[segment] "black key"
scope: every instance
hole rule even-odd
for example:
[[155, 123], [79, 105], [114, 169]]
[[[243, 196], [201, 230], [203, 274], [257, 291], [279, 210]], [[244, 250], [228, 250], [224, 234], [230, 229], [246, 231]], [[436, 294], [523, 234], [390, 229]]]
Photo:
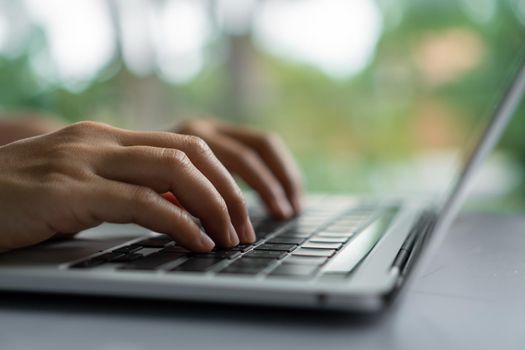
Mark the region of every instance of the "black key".
[[116, 253], [121, 253], [126, 254], [132, 252], [134, 252], [140, 249], [141, 249], [141, 247], [140, 245], [132, 244], [133, 245], [129, 245], [118, 248], [112, 251]]
[[144, 256], [148, 256], [148, 255], [156, 253], [160, 251], [160, 249], [158, 248], [152, 248], [142, 247], [142, 248], [134, 252], [134, 253], [143, 255]]
[[190, 251], [183, 247], [179, 245], [176, 245], [172, 246], [168, 246], [161, 250], [164, 251], [175, 252], [186, 253], [190, 253]]
[[98, 256], [92, 259], [93, 260], [102, 260], [106, 262], [111, 261], [116, 258], [120, 256], [122, 256], [122, 254], [117, 252], [110, 252]]
[[243, 252], [245, 252], [253, 248], [254, 245], [252, 244], [239, 244], [238, 246], [234, 247], [235, 250], [235, 248]]
[[237, 260], [233, 262], [219, 272], [222, 273], [245, 274], [256, 274], [260, 272], [275, 262], [275, 260], [269, 259], [246, 258], [242, 258]]
[[217, 250], [219, 251], [215, 251], [208, 253], [193, 253], [189, 254], [193, 257], [198, 258], [215, 258], [222, 259], [226, 258], [233, 259], [237, 257], [241, 254], [239, 251], [231, 250]]
[[268, 243], [279, 244], [293, 244], [297, 245], [305, 241], [305, 238], [295, 237], [274, 237], [276, 238], [271, 238], [268, 242]]
[[335, 250], [321, 249], [313, 249], [302, 248], [295, 250], [293, 253], [294, 256], [304, 256], [323, 257], [328, 257], [332, 256], [336, 252]]
[[265, 268], [264, 266], [260, 266], [244, 267], [238, 268], [231, 266], [229, 266], [219, 272], [221, 274], [237, 274], [254, 275], [264, 270]]
[[293, 244], [279, 244], [265, 243], [255, 248], [256, 252], [258, 250], [278, 251], [287, 251], [289, 252], [295, 249], [297, 246]]
[[234, 247], [228, 248], [223, 249], [221, 248], [216, 249], [216, 251], [239, 251], [244, 252], [250, 250], [253, 246], [253, 244], [240, 244]]
[[119, 256], [111, 260], [111, 262], [116, 263], [122, 263], [134, 261], [144, 257], [142, 254], [132, 253], [127, 253], [129, 254]]
[[301, 246], [302, 248], [321, 249], [334, 249], [336, 250], [342, 247], [342, 243], [317, 243], [309, 241], [307, 242]]
[[283, 263], [275, 268], [270, 274], [270, 276], [275, 276], [298, 277], [308, 277], [312, 276], [314, 272], [318, 269], [318, 265], [307, 265], [289, 264]]
[[103, 254], [87, 260], [85, 260], [70, 266], [70, 267], [75, 268], [90, 268], [98, 266], [111, 261], [116, 258], [122, 256], [122, 254], [120, 253], [111, 252], [109, 253], [105, 253]]
[[224, 259], [210, 258], [193, 258], [186, 261], [180, 265], [169, 271], [175, 271], [198, 272], [205, 272], [211, 269], [215, 265]]
[[169, 252], [160, 252], [158, 253], [152, 254], [146, 257], [138, 259], [131, 263], [124, 266], [120, 267], [120, 269], [129, 270], [156, 270], [160, 266], [177, 260], [184, 257], [185, 253]]
[[236, 268], [240, 269], [245, 268], [249, 269], [250, 268], [264, 268], [268, 266], [273, 263], [273, 260], [269, 259], [265, 259], [247, 258], [243, 257], [243, 258], [233, 261], [228, 267]]
[[250, 258], [269, 259], [279, 259], [287, 255], [287, 252], [277, 251], [254, 250], [249, 252], [244, 255], [245, 258]]

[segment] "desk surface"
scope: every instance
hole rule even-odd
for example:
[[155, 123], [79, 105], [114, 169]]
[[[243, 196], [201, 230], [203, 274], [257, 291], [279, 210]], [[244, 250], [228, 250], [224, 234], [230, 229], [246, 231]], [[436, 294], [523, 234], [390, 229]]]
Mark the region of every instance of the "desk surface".
[[363, 349], [514, 349], [523, 348], [525, 341], [525, 216], [467, 214], [460, 217], [428, 270], [410, 284], [387, 311], [375, 316], [322, 313], [318, 312], [224, 306], [166, 302], [25, 295], [0, 294], [0, 349], [25, 349], [101, 349], [105, 350], [172, 349], [309, 349], [356, 348]]

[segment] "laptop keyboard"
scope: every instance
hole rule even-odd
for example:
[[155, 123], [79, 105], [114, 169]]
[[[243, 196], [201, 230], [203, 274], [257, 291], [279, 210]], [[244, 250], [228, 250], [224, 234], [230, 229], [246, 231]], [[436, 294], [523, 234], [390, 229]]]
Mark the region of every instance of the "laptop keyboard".
[[[368, 229], [384, 212], [384, 208], [373, 204], [351, 205], [347, 202], [320, 201], [306, 209], [302, 215], [289, 221], [276, 221], [252, 212], [252, 218], [257, 238], [254, 244], [237, 246], [230, 249], [217, 249], [209, 253], [193, 253], [180, 246], [169, 237], [162, 235], [148, 237], [69, 265], [72, 269], [89, 269], [110, 267], [122, 272], [137, 271], [148, 271], [178, 274], [195, 273], [222, 276], [254, 276], [268, 278], [299, 278], [310, 279], [322, 275], [348, 275], [381, 237], [375, 232], [372, 236]], [[360, 254], [362, 257], [347, 259], [348, 254]], [[363, 252], [363, 241], [367, 247]], [[358, 237], [363, 236], [360, 244]], [[360, 249], [356, 251], [354, 245]]]

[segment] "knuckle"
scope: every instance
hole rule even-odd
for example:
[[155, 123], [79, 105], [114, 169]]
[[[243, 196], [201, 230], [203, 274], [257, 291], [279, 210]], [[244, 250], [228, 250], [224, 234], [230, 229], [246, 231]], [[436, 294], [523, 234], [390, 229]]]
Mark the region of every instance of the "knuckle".
[[107, 124], [99, 122], [91, 121], [81, 121], [64, 128], [73, 133], [80, 133], [102, 131], [109, 130], [107, 129], [112, 128]]
[[207, 143], [202, 138], [195, 136], [186, 136], [186, 140], [185, 140], [190, 150], [197, 153], [202, 154], [207, 154], [211, 153], [211, 151]]
[[[107, 124], [91, 121], [82, 121], [65, 127], [58, 132], [62, 137], [62, 141], [79, 142], [93, 142], [93, 137], [98, 136], [106, 136], [114, 134], [114, 128]], [[100, 142], [100, 137], [96, 139]]]
[[162, 151], [161, 158], [166, 158], [170, 165], [171, 165], [176, 168], [189, 166], [191, 162], [185, 152], [181, 151], [182, 150], [170, 149], [163, 149]]

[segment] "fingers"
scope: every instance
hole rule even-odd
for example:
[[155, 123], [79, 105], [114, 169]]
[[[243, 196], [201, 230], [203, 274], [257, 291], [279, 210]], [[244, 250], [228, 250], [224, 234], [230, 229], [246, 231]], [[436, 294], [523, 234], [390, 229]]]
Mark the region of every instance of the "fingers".
[[88, 207], [96, 221], [118, 223], [127, 223], [132, 222], [151, 230], [169, 235], [180, 244], [188, 249], [199, 252], [208, 252], [213, 249], [214, 243], [196, 224], [188, 213], [167, 201], [154, 191], [146, 187], [138, 186], [105, 179], [101, 179], [87, 197]]
[[[218, 245], [225, 247], [235, 246], [239, 243], [239, 239], [231, 221], [226, 204], [220, 194], [213, 185], [193, 164], [183, 151], [173, 149], [144, 146], [132, 146], [118, 149], [107, 156], [97, 171], [98, 175], [104, 178], [150, 188], [157, 193], [172, 192], [183, 207], [194, 216], [199, 218], [206, 231]], [[158, 195], [164, 202], [169, 203], [165, 199]]]
[[298, 214], [301, 209], [301, 203], [302, 189], [300, 173], [290, 153], [279, 138], [271, 134], [266, 134], [245, 128], [236, 128], [226, 124], [219, 124], [219, 129], [227, 135], [236, 139], [255, 150], [267, 165], [283, 187], [288, 199], [292, 205], [295, 213]]
[[196, 137], [169, 133], [162, 133], [126, 132], [120, 142], [126, 146], [145, 145], [155, 147], [177, 149], [185, 153], [194, 165], [213, 185], [222, 197], [227, 207], [231, 220], [239, 238], [242, 243], [252, 243], [255, 239], [255, 234], [249, 218], [244, 196], [231, 175], [221, 162], [217, 159], [206, 143], [201, 139]]
[[293, 210], [288, 201], [281, 185], [259, 156], [249, 148], [233, 139], [220, 135], [216, 135], [208, 140], [209, 144], [214, 150], [217, 155], [230, 170], [238, 175], [249, 185], [257, 191], [264, 202], [274, 216], [281, 219], [289, 218], [293, 214]]

